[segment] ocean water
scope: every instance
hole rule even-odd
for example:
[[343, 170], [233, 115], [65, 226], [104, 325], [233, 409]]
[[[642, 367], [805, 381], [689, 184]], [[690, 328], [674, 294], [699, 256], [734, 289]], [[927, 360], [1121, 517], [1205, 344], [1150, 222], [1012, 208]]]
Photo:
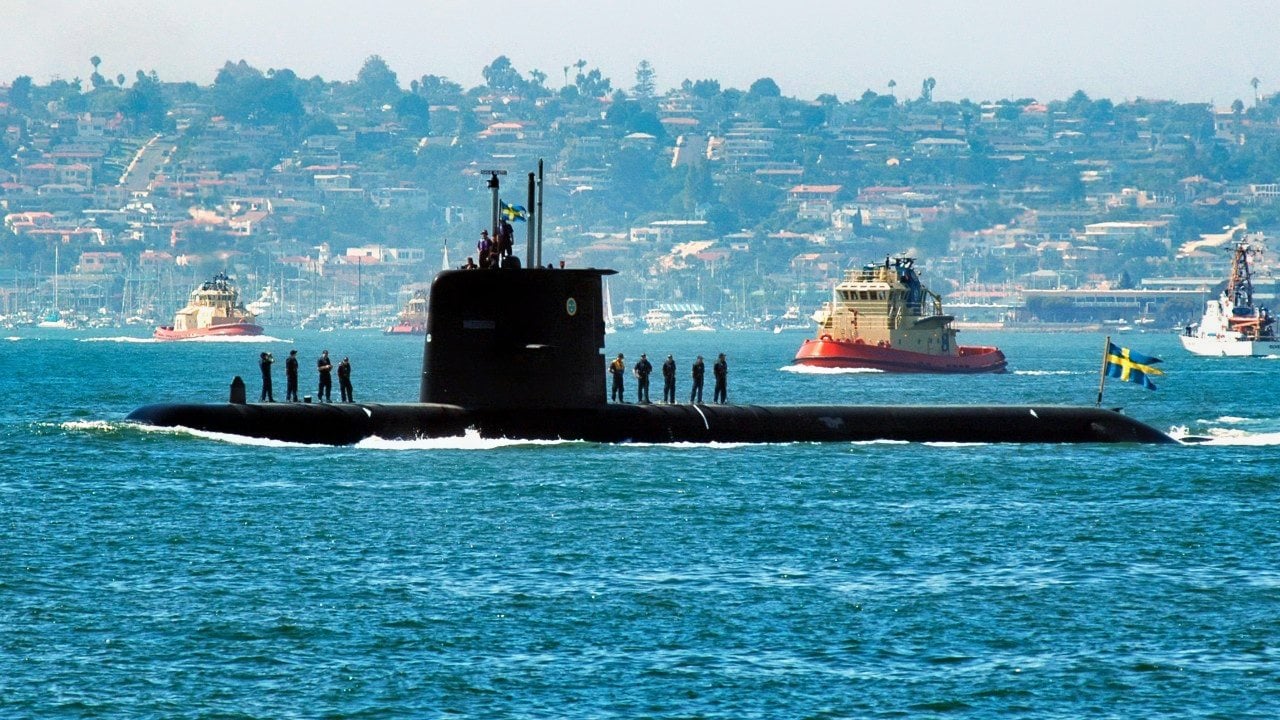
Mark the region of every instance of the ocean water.
[[[1276, 717], [1280, 712], [1280, 436], [1275, 359], [1204, 359], [1185, 355], [1172, 334], [1124, 334], [1118, 342], [1165, 359], [1157, 392], [1109, 381], [1104, 402], [1164, 430], [1208, 440], [1179, 446], [834, 444], [623, 446], [458, 439], [316, 448], [143, 428], [122, 421], [131, 409], [154, 402], [224, 401], [231, 376], [241, 373], [257, 398], [257, 352], [299, 350], [308, 394], [320, 349], [351, 357], [357, 400], [415, 401], [423, 340], [366, 332], [277, 330], [274, 337], [235, 342], [156, 343], [118, 331], [83, 332], [19, 329], [0, 342], [0, 717], [244, 718], [565, 717], [869, 718], [884, 717]], [[965, 342], [999, 344], [1013, 369], [1003, 376], [955, 377], [792, 371], [785, 368], [802, 336], [725, 332], [609, 335], [605, 352], [678, 358], [682, 398], [692, 355], [729, 355], [731, 401], [750, 403], [1092, 403], [1097, 391], [1102, 335], [968, 331]]]

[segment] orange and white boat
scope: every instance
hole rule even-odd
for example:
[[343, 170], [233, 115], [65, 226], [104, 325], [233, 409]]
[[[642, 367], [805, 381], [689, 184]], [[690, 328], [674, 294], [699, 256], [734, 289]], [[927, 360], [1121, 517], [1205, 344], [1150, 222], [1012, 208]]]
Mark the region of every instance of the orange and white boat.
[[156, 339], [178, 340], [208, 337], [243, 336], [254, 336], [263, 334], [263, 328], [254, 323], [255, 316], [240, 304], [237, 290], [225, 273], [219, 273], [191, 293], [190, 302], [177, 312], [172, 325], [158, 327], [153, 334]]
[[940, 297], [923, 286], [914, 268], [914, 258], [886, 258], [884, 264], [870, 264], [859, 270], [849, 271], [844, 280], [834, 287], [832, 298], [815, 316], [818, 322], [817, 337], [804, 341], [792, 362], [799, 365], [834, 368], [863, 368], [906, 373], [996, 373], [1004, 371], [1007, 363], [1004, 354], [996, 347], [958, 345], [952, 316], [943, 314]]
[[397, 334], [426, 335], [428, 315], [428, 294], [426, 290], [419, 290], [414, 292], [395, 322], [385, 330], [384, 334], [393, 335]]

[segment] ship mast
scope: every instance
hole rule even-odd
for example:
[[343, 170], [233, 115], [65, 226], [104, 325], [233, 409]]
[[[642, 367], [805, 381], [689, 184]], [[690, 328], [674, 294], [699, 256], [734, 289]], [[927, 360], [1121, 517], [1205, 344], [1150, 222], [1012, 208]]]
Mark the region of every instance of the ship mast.
[[[1249, 247], [1247, 243], [1242, 242], [1237, 245], [1233, 261], [1231, 275], [1226, 292], [1227, 296], [1235, 307], [1253, 307], [1251, 273], [1247, 259]], [[1245, 302], [1241, 303], [1242, 295]]]

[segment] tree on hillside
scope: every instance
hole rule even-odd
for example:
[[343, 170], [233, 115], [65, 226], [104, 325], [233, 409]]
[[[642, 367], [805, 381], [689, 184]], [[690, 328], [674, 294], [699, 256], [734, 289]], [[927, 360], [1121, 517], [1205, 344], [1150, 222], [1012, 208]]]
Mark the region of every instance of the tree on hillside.
[[428, 102], [419, 95], [411, 94], [406, 94], [396, 102], [394, 109], [398, 119], [409, 131], [419, 135], [424, 135], [428, 133], [430, 128], [430, 114]]
[[548, 76], [545, 72], [535, 68], [530, 70], [528, 73], [530, 81], [526, 86], [532, 96], [545, 96], [551, 93], [546, 87], [545, 82]]
[[619, 90], [605, 115], [606, 122], [618, 128], [625, 134], [640, 132], [649, 134], [660, 139], [665, 138], [666, 132], [656, 113], [646, 108], [636, 101], [626, 99]]
[[505, 55], [499, 55], [493, 62], [482, 69], [482, 74], [489, 88], [497, 92], [520, 92], [527, 83]]
[[461, 85], [441, 76], [427, 74], [421, 77], [417, 84], [415, 92], [425, 98], [429, 103], [438, 105], [449, 104], [461, 104], [464, 100], [464, 91]]
[[92, 70], [90, 77], [90, 84], [95, 89], [104, 86], [110, 83], [100, 74], [99, 69], [101, 62], [101, 58], [94, 54], [90, 59]]
[[136, 74], [136, 83], [125, 93], [121, 109], [122, 113], [143, 128], [153, 131], [159, 131], [165, 128], [167, 121], [168, 104], [163, 95], [158, 77], [153, 70], [149, 76], [139, 69]]
[[932, 77], [928, 77], [922, 81], [921, 100], [927, 103], [932, 102], [934, 88], [936, 87], [936, 80]]
[[656, 73], [653, 67], [648, 60], [641, 60], [637, 67], [635, 74], [636, 82], [633, 91], [638, 98], [644, 99], [648, 99], [654, 96], [656, 89], [656, 82], [655, 84]]
[[720, 84], [717, 80], [711, 79], [705, 79], [692, 82], [685, 80], [681, 87], [694, 96], [705, 99], [710, 99], [720, 94], [721, 90]]
[[766, 77], [762, 77], [753, 82], [749, 88], [748, 92], [751, 96], [760, 97], [781, 97], [781, 91], [776, 82], [772, 78]]
[[603, 76], [599, 68], [594, 68], [585, 74], [579, 73], [575, 79], [575, 84], [580, 95], [589, 98], [601, 98], [607, 96], [611, 91], [611, 81]]
[[358, 73], [355, 83], [355, 88], [358, 98], [368, 107], [378, 107], [396, 100], [402, 92], [398, 84], [396, 73], [392, 71], [384, 60], [376, 54], [368, 57]]
[[217, 75], [214, 82], [213, 103], [215, 112], [231, 119], [256, 125], [281, 124], [295, 128], [306, 114], [294, 86], [298, 81], [292, 72], [276, 72], [268, 79], [260, 71], [241, 60], [237, 65], [227, 62]]
[[9, 104], [16, 109], [25, 110], [31, 108], [31, 100], [32, 78], [29, 76], [24, 75], [16, 77], [10, 86], [9, 95]]

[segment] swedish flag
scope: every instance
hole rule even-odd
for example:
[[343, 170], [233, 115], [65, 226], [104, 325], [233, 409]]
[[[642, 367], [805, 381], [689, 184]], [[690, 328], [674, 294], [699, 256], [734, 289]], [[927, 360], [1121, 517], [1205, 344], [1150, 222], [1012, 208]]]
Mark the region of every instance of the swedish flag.
[[1146, 356], [1126, 348], [1121, 347], [1109, 342], [1107, 355], [1105, 363], [1107, 376], [1129, 382], [1140, 384], [1151, 390], [1155, 390], [1156, 386], [1150, 381], [1149, 375], [1164, 375], [1163, 371], [1152, 366], [1162, 361], [1158, 358]]
[[501, 215], [509, 221], [526, 221], [527, 211], [521, 206], [511, 206], [500, 200], [500, 206], [499, 210]]

